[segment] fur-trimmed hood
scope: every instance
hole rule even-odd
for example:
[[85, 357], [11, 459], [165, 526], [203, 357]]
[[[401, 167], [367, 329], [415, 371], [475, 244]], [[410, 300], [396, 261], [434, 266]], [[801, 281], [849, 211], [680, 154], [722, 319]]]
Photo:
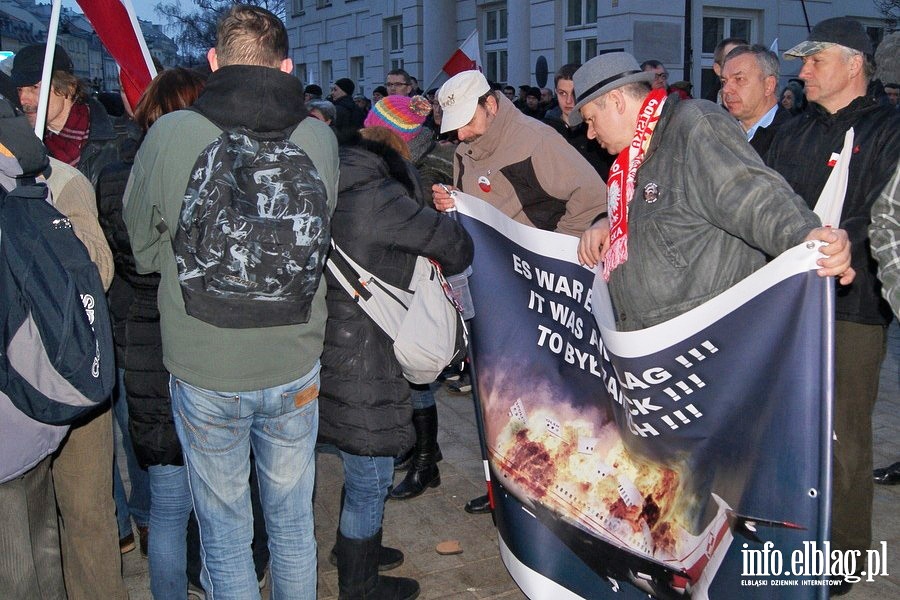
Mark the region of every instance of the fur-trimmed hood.
[[[338, 132], [339, 150], [341, 166], [341, 175], [338, 194], [352, 190], [374, 179], [391, 178], [403, 185], [409, 195], [422, 205], [424, 201], [423, 191], [413, 164], [387, 145], [379, 142], [362, 138], [357, 131]], [[382, 160], [373, 159], [373, 154]]]

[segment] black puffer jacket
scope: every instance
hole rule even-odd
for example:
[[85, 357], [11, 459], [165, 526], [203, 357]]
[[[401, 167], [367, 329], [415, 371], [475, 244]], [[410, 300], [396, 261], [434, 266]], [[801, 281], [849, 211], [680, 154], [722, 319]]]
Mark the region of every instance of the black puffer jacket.
[[[417, 256], [425, 255], [439, 262], [447, 275], [461, 273], [473, 258], [473, 242], [458, 223], [424, 205], [413, 166], [386, 147], [356, 138], [341, 146], [341, 169], [338, 202], [332, 222], [332, 237], [340, 247], [364, 267], [391, 284], [405, 287], [411, 278]], [[414, 439], [409, 387], [394, 356], [390, 338], [379, 329], [326, 271], [328, 287], [328, 312], [321, 374], [319, 439], [352, 454], [367, 456], [395, 456], [412, 446]]]
[[893, 174], [900, 156], [900, 112], [861, 95], [835, 114], [830, 114], [818, 104], [812, 102], [806, 112], [780, 125], [765, 158], [766, 163], [779, 172], [810, 207], [814, 206], [831, 172], [830, 159], [834, 153], [840, 153], [848, 128], [854, 127], [854, 147], [849, 169], [849, 180], [840, 225], [847, 232], [851, 242], [851, 263], [856, 272], [856, 279], [848, 286], [838, 286], [836, 293], [836, 319], [859, 323], [886, 326], [892, 318], [890, 307], [881, 296], [881, 285], [877, 277], [877, 265], [870, 252], [868, 234], [872, 205]]
[[117, 367], [125, 370], [125, 384], [129, 413], [129, 427], [136, 457], [141, 466], [175, 464], [183, 464], [181, 449], [174, 426], [168, 390], [169, 375], [162, 362], [162, 350], [157, 302], [158, 274], [138, 274], [122, 214], [124, 192], [131, 169], [134, 153], [132, 149], [122, 162], [111, 165], [104, 169], [97, 182], [97, 196], [99, 220], [113, 254], [115, 265], [115, 277], [108, 293], [117, 353]]

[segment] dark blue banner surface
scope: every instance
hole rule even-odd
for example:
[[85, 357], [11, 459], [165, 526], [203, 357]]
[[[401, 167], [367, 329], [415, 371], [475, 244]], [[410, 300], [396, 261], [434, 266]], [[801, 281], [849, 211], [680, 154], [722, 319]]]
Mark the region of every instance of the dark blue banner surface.
[[472, 350], [477, 396], [482, 410], [493, 497], [504, 560], [520, 587], [532, 598], [800, 598], [813, 598], [828, 592], [808, 553], [825, 549], [830, 482], [831, 325], [830, 286], [813, 271], [816, 250], [798, 246], [713, 301], [657, 327], [626, 334], [613, 330], [610, 302], [602, 281], [575, 261], [577, 239], [520, 226], [478, 200], [463, 196], [458, 201], [462, 222], [475, 240], [476, 254], [470, 285], [477, 314], [472, 323]]

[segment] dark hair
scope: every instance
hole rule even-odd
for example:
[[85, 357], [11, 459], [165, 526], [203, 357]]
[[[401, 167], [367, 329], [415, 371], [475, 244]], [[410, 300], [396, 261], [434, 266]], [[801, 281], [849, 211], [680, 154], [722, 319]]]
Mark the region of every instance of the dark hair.
[[283, 22], [268, 10], [255, 6], [236, 4], [219, 20], [217, 31], [216, 54], [219, 66], [236, 65], [252, 65], [277, 68], [288, 55], [288, 36]]
[[725, 55], [724, 48], [729, 45], [744, 46], [749, 46], [750, 42], [744, 38], [732, 37], [722, 39], [715, 47], [714, 52], [713, 61], [721, 67], [724, 65], [725, 59]]
[[404, 78], [405, 85], [412, 85], [411, 77], [408, 72], [400, 68], [396, 68], [398, 69], [393, 69], [388, 72], [386, 76], [395, 75], [403, 76]]
[[572, 80], [576, 71], [580, 68], [581, 64], [579, 63], [569, 63], [564, 65], [555, 73], [554, 80], [554, 86], [556, 86], [560, 80]]
[[640, 64], [640, 68], [642, 71], [647, 69], [648, 67], [653, 68], [657, 68], [661, 67], [665, 68], [663, 64], [659, 61], [654, 59], [650, 59], [645, 61]]
[[485, 106], [488, 98], [493, 97], [495, 98], [495, 101], [497, 101], [496, 94], [498, 93], [497, 90], [491, 89], [480, 97], [478, 99], [478, 105]]
[[180, 67], [164, 70], [153, 79], [143, 94], [134, 111], [135, 122], [146, 132], [156, 120], [165, 114], [186, 108], [192, 104], [200, 94], [204, 87], [206, 78], [195, 70]]
[[790, 114], [795, 115], [804, 111], [808, 103], [806, 97], [804, 88], [795, 80], [791, 79], [779, 95], [779, 105], [784, 96], [785, 91], [789, 90], [792, 92], [794, 99], [793, 106], [790, 110]]

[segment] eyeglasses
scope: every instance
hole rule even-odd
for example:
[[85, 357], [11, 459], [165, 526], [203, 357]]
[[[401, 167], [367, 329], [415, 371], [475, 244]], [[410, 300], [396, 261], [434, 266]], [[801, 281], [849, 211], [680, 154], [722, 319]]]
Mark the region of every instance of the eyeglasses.
[[389, 83], [385, 83], [385, 87], [390, 89], [391, 88], [405, 87], [411, 84], [409, 84], [402, 82], [387, 82]]

